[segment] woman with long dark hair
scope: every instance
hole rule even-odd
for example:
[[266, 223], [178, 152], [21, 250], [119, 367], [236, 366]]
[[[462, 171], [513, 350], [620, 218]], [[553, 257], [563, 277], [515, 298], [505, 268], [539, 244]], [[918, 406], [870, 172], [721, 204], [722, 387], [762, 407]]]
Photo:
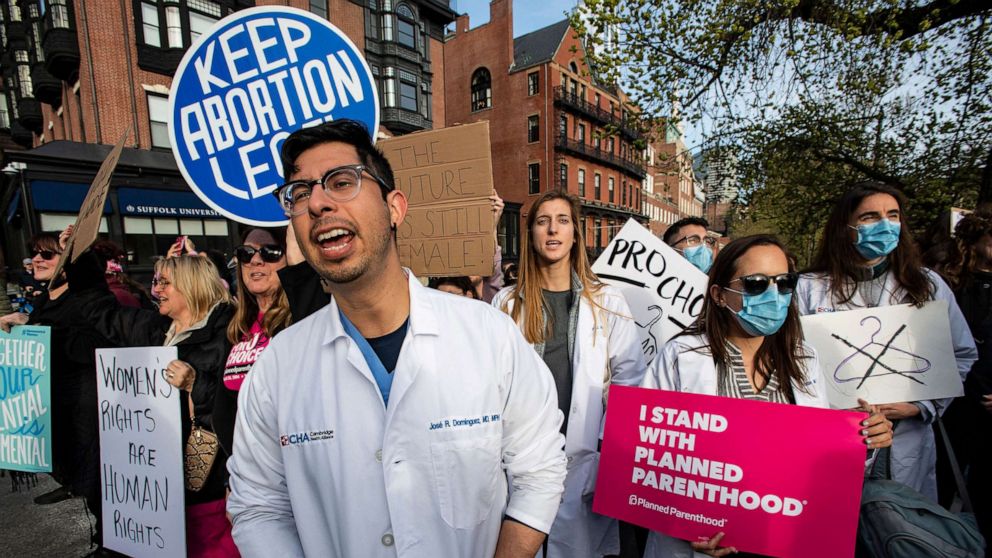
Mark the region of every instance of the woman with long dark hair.
[[[804, 343], [797, 307], [792, 298], [798, 279], [793, 259], [775, 236], [757, 235], [734, 240], [720, 251], [710, 271], [708, 293], [699, 319], [684, 332], [668, 342], [645, 376], [642, 387], [824, 408], [828, 407], [825, 382], [815, 351]], [[712, 538], [691, 543], [653, 532], [649, 536], [645, 557], [691, 556], [695, 551], [717, 557], [737, 552], [735, 548], [720, 548], [723, 533], [717, 533]], [[872, 413], [862, 424], [859, 431], [868, 449], [886, 447], [891, 443], [891, 424], [877, 410], [868, 408]]]
[[558, 391], [558, 405], [564, 416], [565, 451], [568, 461], [565, 491], [559, 511], [548, 537], [545, 557], [596, 557], [619, 554], [618, 521], [591, 511], [592, 491], [599, 459], [598, 445], [609, 384], [638, 385], [645, 371], [643, 355], [632, 314], [622, 294], [611, 286], [601, 283], [592, 271], [586, 255], [579, 202], [575, 195], [551, 190], [537, 198], [528, 213], [523, 237], [519, 283], [500, 291], [492, 301], [493, 306], [509, 314], [550, 369]]
[[[963, 380], [978, 355], [972, 335], [949, 287], [937, 273], [924, 268], [907, 224], [906, 199], [901, 192], [882, 183], [868, 182], [856, 185], [840, 197], [827, 221], [817, 255], [811, 268], [801, 277], [797, 290], [799, 310], [803, 315], [910, 303], [918, 308], [933, 300], [946, 300], [957, 369]], [[936, 501], [937, 497], [935, 468], [936, 458], [935, 441], [931, 425], [951, 400], [928, 400], [884, 404], [879, 407], [889, 419], [895, 421], [892, 450], [880, 452], [873, 475], [898, 481]]]

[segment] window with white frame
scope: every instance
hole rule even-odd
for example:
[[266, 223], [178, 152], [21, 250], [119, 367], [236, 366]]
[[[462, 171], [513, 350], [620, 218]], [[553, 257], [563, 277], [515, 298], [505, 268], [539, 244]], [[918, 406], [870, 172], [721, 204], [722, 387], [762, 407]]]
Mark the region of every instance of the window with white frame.
[[152, 143], [152, 147], [170, 148], [171, 144], [168, 131], [168, 124], [169, 110], [167, 97], [148, 93], [147, 97], [150, 129]]

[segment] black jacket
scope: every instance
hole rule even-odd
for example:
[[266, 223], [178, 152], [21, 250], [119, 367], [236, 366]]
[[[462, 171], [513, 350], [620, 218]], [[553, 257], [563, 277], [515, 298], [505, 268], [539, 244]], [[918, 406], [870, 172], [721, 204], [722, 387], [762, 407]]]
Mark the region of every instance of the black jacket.
[[[213, 431], [212, 416], [216, 393], [231, 346], [227, 339], [226, 328], [234, 313], [234, 306], [222, 302], [213, 308], [204, 326], [191, 331], [189, 337], [176, 344], [179, 359], [191, 365], [196, 372], [194, 383], [189, 394], [193, 402], [197, 422], [206, 429]], [[172, 322], [170, 318], [161, 315], [156, 311], [120, 306], [107, 288], [113, 302], [86, 305], [85, 311], [94, 330], [120, 346], [162, 346]], [[218, 453], [206, 484], [199, 492], [186, 492], [186, 505], [216, 500], [225, 496], [225, 482], [227, 478], [226, 462], [228, 455], [222, 448]], [[181, 392], [182, 439], [184, 444], [192, 429], [186, 392]], [[70, 289], [77, 274], [70, 272]]]
[[966, 396], [973, 400], [980, 400], [982, 395], [992, 393], [992, 273], [984, 272], [975, 272], [966, 283], [958, 287], [955, 291], [957, 302], [969, 326], [977, 347], [979, 355], [965, 381]]

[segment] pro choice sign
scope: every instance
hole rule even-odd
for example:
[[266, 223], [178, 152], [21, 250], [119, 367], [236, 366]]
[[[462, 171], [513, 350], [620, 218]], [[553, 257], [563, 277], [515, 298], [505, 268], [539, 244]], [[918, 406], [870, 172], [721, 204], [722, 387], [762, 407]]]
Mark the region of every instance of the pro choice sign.
[[305, 11], [284, 7], [259, 7], [241, 11], [221, 20], [186, 52], [173, 81], [170, 97], [169, 133], [175, 158], [184, 178], [207, 205], [233, 220], [257, 226], [285, 225], [286, 218], [272, 192], [284, 182], [279, 155], [282, 142], [293, 131], [335, 119], [353, 119], [364, 123], [374, 137], [379, 121], [379, 105], [372, 74], [356, 46], [336, 26]]
[[853, 556], [866, 451], [857, 430], [866, 413], [861, 413], [611, 385], [602, 451], [592, 510], [689, 541], [725, 532], [721, 545], [770, 556], [798, 556], [821, 558]]

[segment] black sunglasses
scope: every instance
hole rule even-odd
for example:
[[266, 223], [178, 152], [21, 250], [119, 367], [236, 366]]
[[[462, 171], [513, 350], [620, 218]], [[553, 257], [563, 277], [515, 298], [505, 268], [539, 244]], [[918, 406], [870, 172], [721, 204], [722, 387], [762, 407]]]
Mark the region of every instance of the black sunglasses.
[[49, 250], [40, 249], [36, 249], [31, 252], [32, 258], [39, 255], [45, 260], [52, 260], [55, 256], [60, 255], [60, 252]]
[[239, 246], [235, 248], [235, 255], [239, 262], [243, 264], [250, 263], [254, 255], [258, 253], [263, 261], [269, 263], [276, 263], [284, 256], [284, 251], [280, 246], [273, 244], [265, 245], [258, 249], [245, 245]]
[[741, 292], [747, 295], [759, 295], [767, 291], [772, 282], [776, 285], [779, 294], [788, 294], [793, 293], [798, 282], [799, 277], [798, 273], [792, 272], [771, 277], [763, 274], [755, 274], [739, 277], [730, 281], [729, 283], [741, 282], [742, 286], [742, 291], [735, 291], [728, 289], [734, 292]]

